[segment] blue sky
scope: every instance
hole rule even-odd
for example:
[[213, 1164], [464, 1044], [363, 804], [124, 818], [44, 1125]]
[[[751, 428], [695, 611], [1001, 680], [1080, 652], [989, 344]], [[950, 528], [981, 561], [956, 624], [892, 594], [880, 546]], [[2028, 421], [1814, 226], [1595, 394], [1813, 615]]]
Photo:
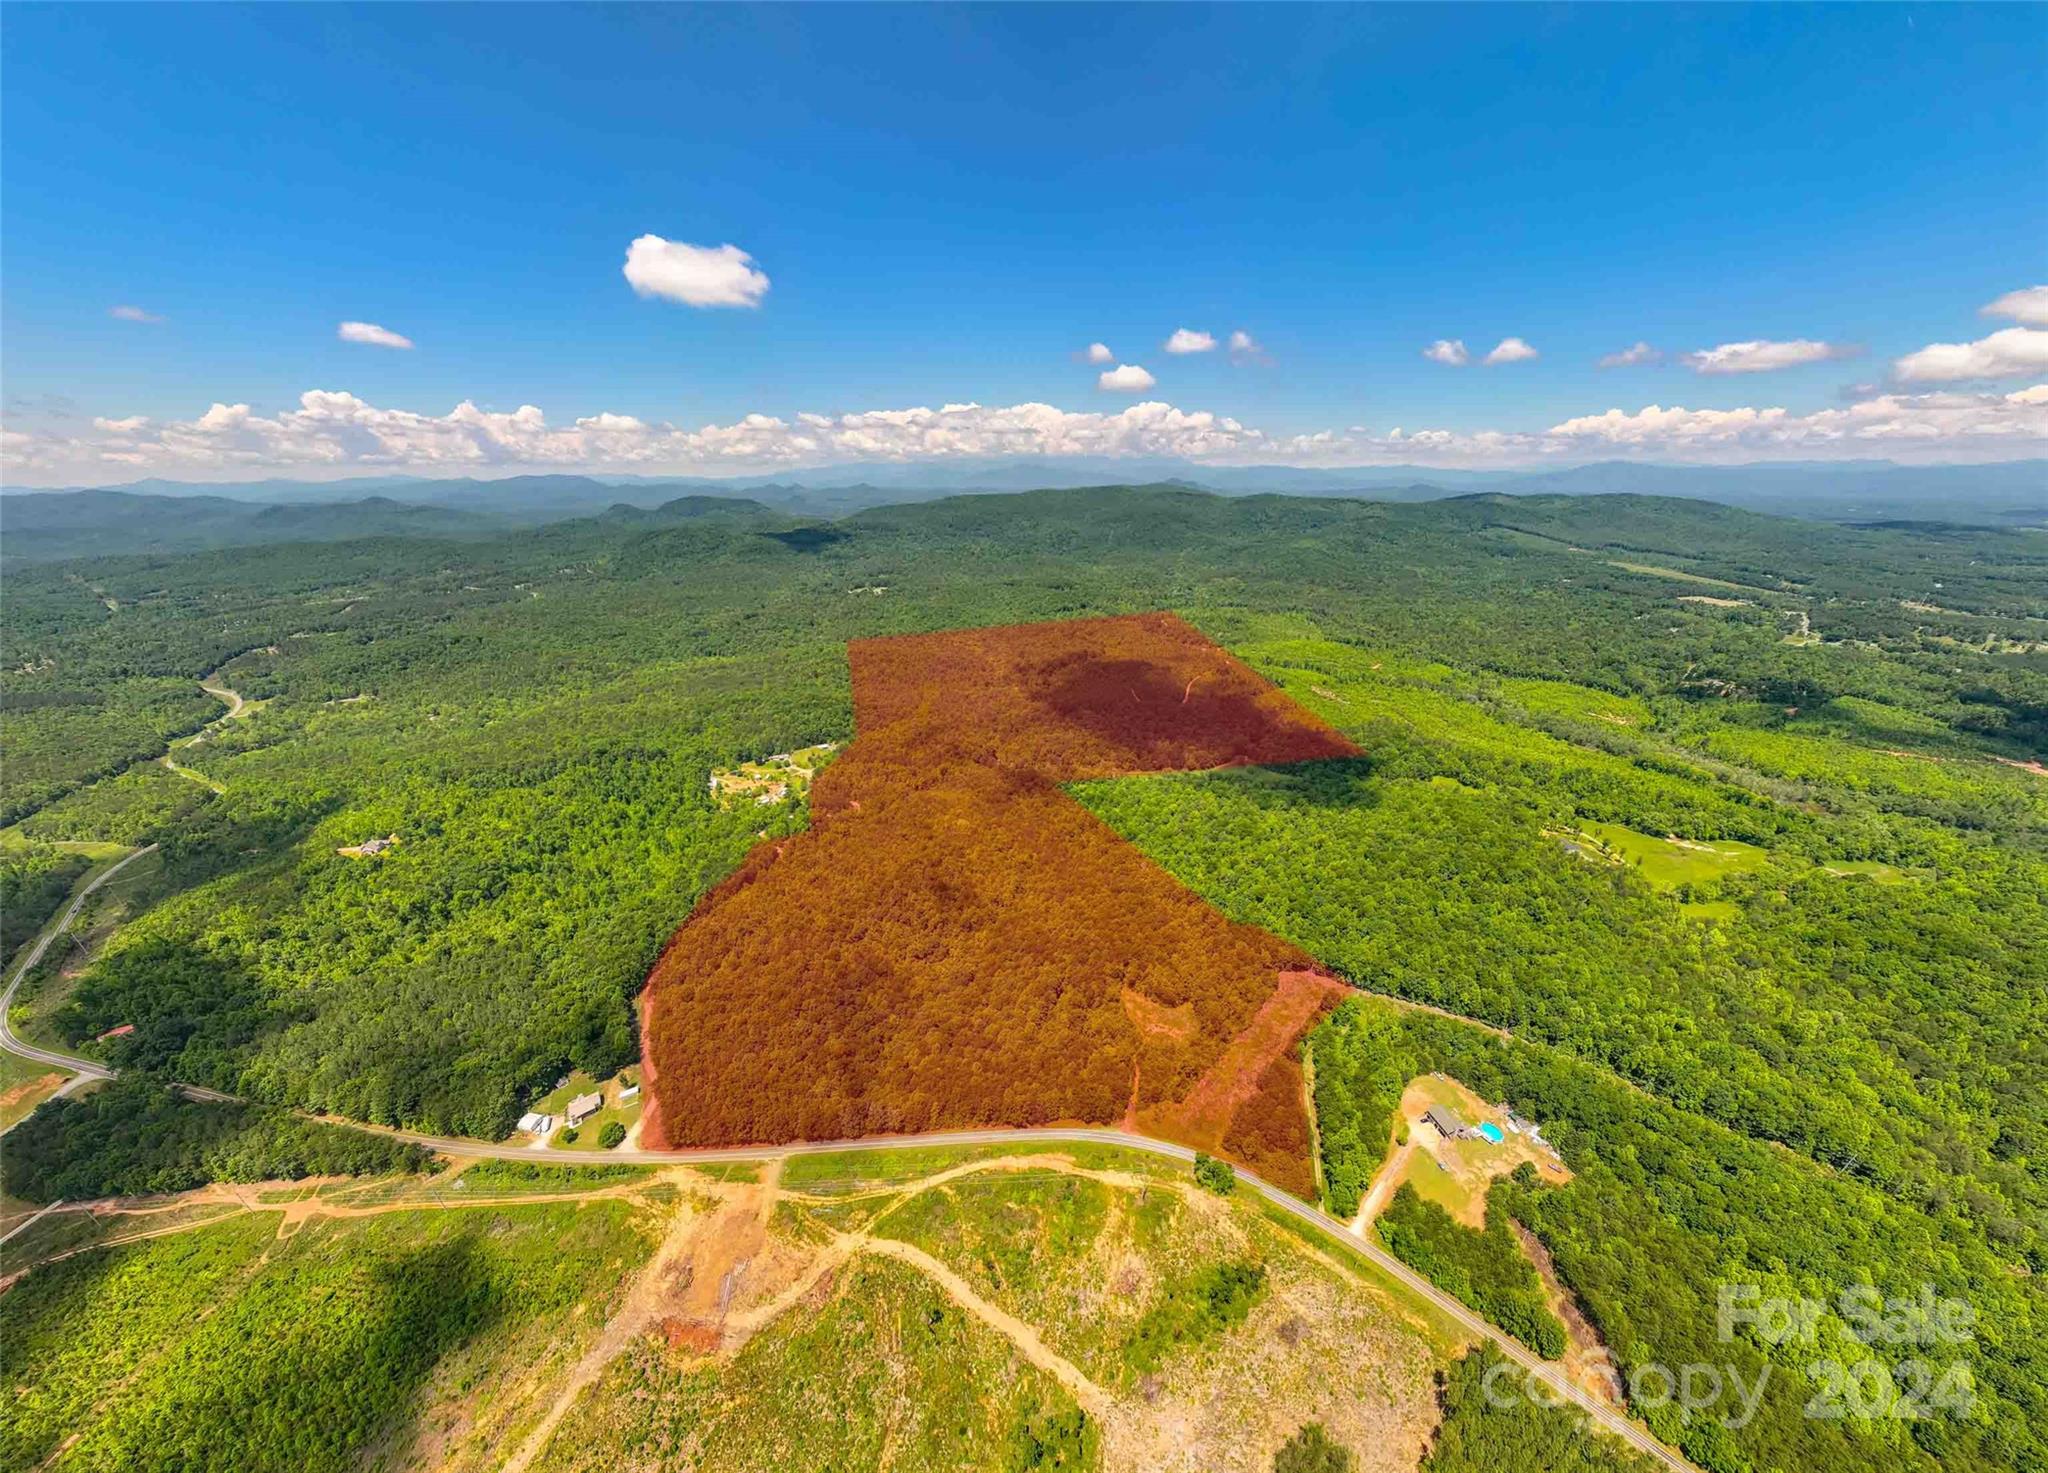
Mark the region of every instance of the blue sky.
[[[714, 470], [885, 454], [1155, 448], [1236, 459], [1790, 458], [1801, 454], [2039, 454], [2048, 435], [2042, 299], [1979, 310], [2048, 279], [2048, 13], [2037, 7], [1635, 8], [752, 8], [12, 6], [5, 13], [0, 310], [12, 481], [547, 465]], [[620, 271], [629, 243], [643, 236], [745, 251], [770, 284], [752, 305], [700, 307], [634, 292]], [[800, 411], [829, 416], [960, 404], [1048, 404], [1069, 418], [856, 423], [792, 452]], [[1799, 435], [1772, 439], [1771, 421], [1643, 422], [1647, 406], [1782, 411]], [[1803, 345], [1718, 361], [1809, 360], [1764, 372], [1700, 373], [1684, 355], [1744, 343]], [[340, 341], [342, 321], [379, 323], [412, 349]], [[1129, 363], [1156, 380], [1140, 393], [1105, 392], [1097, 374]], [[1213, 334], [1216, 351], [1170, 355], [1160, 345], [1179, 327]], [[1545, 431], [1616, 408], [1626, 425], [1557, 439]], [[1900, 371], [1909, 354], [2004, 335], [1993, 345]], [[1538, 356], [1488, 367], [1478, 360], [1509, 336]], [[1663, 362], [1595, 366], [1640, 341]], [[637, 420], [604, 436], [573, 425], [601, 413]], [[1467, 345], [1461, 367], [1423, 356], [1440, 339]], [[494, 418], [538, 405], [549, 431]], [[715, 443], [665, 431], [742, 426]], [[1126, 424], [1134, 403], [1182, 413]], [[1261, 351], [1231, 355], [1230, 332], [1249, 332]], [[309, 412], [306, 390], [353, 396]], [[750, 413], [796, 429], [747, 433]]]

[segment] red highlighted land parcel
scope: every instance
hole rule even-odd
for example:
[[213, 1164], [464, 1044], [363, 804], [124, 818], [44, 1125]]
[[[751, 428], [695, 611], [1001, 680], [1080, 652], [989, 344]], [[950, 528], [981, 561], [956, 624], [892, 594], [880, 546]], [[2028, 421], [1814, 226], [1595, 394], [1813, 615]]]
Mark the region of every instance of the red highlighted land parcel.
[[812, 787], [812, 828], [796, 838], [766, 842], [700, 904], [656, 964], [643, 999], [644, 1048], [653, 1097], [641, 1129], [647, 1146], [760, 1143], [989, 1126], [1114, 1123], [1224, 1154], [1299, 1192], [1310, 1186], [1308, 1125], [1294, 1043], [1342, 990], [1304, 954], [1260, 929], [1229, 921], [1065, 795], [1060, 784], [1087, 778], [1357, 755], [1348, 741], [1176, 617], [1153, 614], [859, 641], [849, 647], [857, 738]]

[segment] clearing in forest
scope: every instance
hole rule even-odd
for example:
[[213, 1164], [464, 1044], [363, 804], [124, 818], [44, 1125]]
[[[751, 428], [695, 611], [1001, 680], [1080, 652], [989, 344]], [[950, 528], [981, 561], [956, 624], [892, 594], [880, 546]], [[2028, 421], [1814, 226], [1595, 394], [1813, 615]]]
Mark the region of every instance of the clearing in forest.
[[742, 762], [732, 769], [712, 772], [708, 787], [721, 808], [734, 808], [744, 801], [764, 806], [776, 804], [791, 796], [803, 797], [817, 773], [837, 749], [838, 743], [829, 742], [789, 752], [776, 753], [758, 762]]
[[762, 1143], [955, 1128], [1133, 1120], [1144, 1130], [1222, 1153], [1299, 1192], [1310, 1189], [1306, 1109], [1292, 1043], [1334, 999], [1309, 957], [1258, 928], [1229, 921], [1069, 798], [1061, 784], [1090, 778], [1356, 756], [1348, 741], [1175, 616], [1153, 614], [859, 641], [849, 647], [857, 738], [815, 781], [809, 832], [763, 844], [697, 908], [656, 965], [643, 1000], [645, 1056], [653, 1097], [641, 1134], [647, 1146]]
[[[1529, 1135], [1503, 1111], [1488, 1104], [1456, 1079], [1433, 1075], [1415, 1079], [1404, 1089], [1394, 1124], [1395, 1136], [1352, 1224], [1353, 1230], [1364, 1234], [1402, 1184], [1411, 1185], [1424, 1200], [1434, 1202], [1456, 1220], [1475, 1230], [1485, 1227], [1487, 1191], [1495, 1178], [1507, 1176], [1525, 1161], [1535, 1166], [1542, 1180], [1555, 1186], [1571, 1179], [1554, 1147]], [[1427, 1117], [1433, 1108], [1442, 1108], [1472, 1133], [1447, 1139]]]

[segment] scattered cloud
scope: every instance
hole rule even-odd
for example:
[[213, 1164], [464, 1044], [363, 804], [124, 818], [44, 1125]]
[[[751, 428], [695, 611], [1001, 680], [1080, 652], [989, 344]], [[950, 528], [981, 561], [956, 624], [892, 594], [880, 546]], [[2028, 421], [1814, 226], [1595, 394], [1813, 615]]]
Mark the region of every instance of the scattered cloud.
[[102, 417], [77, 433], [9, 427], [0, 438], [10, 481], [44, 485], [169, 473], [219, 478], [407, 469], [426, 474], [543, 469], [737, 473], [861, 461], [926, 461], [1015, 456], [1170, 456], [1211, 463], [1365, 466], [1399, 463], [1500, 466], [1615, 456], [1717, 462], [1761, 459], [1886, 457], [1911, 461], [1999, 458], [2048, 453], [2048, 382], [2010, 392], [1891, 393], [1802, 415], [1777, 407], [1612, 409], [1534, 430], [1395, 429], [1377, 436], [1359, 427], [1292, 435], [1271, 434], [1226, 416], [1143, 400], [1114, 413], [1069, 411], [1039, 402], [996, 407], [968, 403], [786, 418], [758, 413], [693, 429], [609, 412], [552, 425], [537, 406], [491, 412], [467, 401], [440, 415], [376, 406], [346, 392], [310, 391], [292, 408], [267, 416], [244, 404], [215, 404], [197, 418]]
[[1435, 362], [1449, 366], [1465, 366], [1471, 359], [1463, 341], [1439, 339], [1423, 350], [1421, 355]]
[[1754, 340], [1722, 344], [1685, 355], [1683, 362], [1697, 373], [1708, 375], [1744, 374], [1774, 371], [1853, 355], [1856, 350], [1843, 345], [1802, 339], [1788, 341]]
[[1622, 367], [1660, 364], [1663, 360], [1663, 353], [1646, 342], [1640, 340], [1628, 348], [1605, 355], [1598, 360], [1597, 366], [1604, 369]]
[[754, 266], [750, 254], [729, 243], [712, 248], [668, 240], [650, 232], [630, 243], [622, 271], [629, 285], [642, 297], [658, 297], [696, 307], [756, 307], [771, 285], [769, 277]]
[[1248, 331], [1240, 329], [1232, 331], [1228, 340], [1228, 349], [1231, 360], [1236, 363], [1267, 363], [1271, 361], [1265, 350]]
[[1538, 351], [1521, 337], [1510, 336], [1502, 339], [1483, 361], [1489, 365], [1504, 364], [1532, 360], [1539, 356]]
[[1209, 333], [1179, 327], [1162, 345], [1163, 351], [1178, 355], [1210, 352], [1216, 348], [1216, 339]]
[[1114, 361], [1114, 354], [1106, 344], [1098, 341], [1090, 344], [1082, 355], [1084, 361], [1093, 364], [1106, 364]]
[[415, 345], [410, 338], [376, 324], [358, 321], [345, 321], [338, 325], [337, 336], [341, 341], [410, 351]]
[[112, 318], [123, 321], [146, 324], [159, 324], [165, 321], [165, 317], [131, 304], [120, 304], [110, 308], [108, 315]]
[[1892, 372], [1902, 382], [1941, 382], [2021, 376], [2048, 372], [2048, 331], [2023, 327], [2002, 329], [1972, 343], [1935, 343], [1895, 360]]
[[971, 403], [839, 414], [747, 415], [734, 422], [690, 429], [609, 412], [552, 425], [538, 407], [526, 405], [509, 412], [487, 411], [466, 400], [442, 416], [382, 407], [345, 392], [308, 391], [293, 408], [265, 416], [246, 404], [216, 404], [192, 420], [157, 420], [142, 416], [99, 420], [88, 437], [9, 432], [9, 468], [81, 463], [133, 473], [143, 468], [193, 472], [382, 469], [409, 467], [447, 472], [490, 467], [746, 469], [860, 460], [938, 460], [999, 455], [1152, 455], [1211, 457], [1240, 448], [1282, 454], [1290, 442], [1272, 439], [1228, 417], [1145, 401], [1115, 412], [1073, 412], [1037, 402], [994, 408]]
[[1700, 410], [1652, 405], [1631, 415], [1618, 409], [1557, 423], [1546, 432], [1549, 438], [1579, 447], [1617, 447], [1711, 458], [1715, 452], [1741, 451], [1756, 454], [1894, 453], [1916, 447], [1938, 447], [1945, 454], [2002, 444], [2017, 446], [2048, 442], [2048, 384], [2007, 394], [1928, 393], [1924, 394], [1883, 394], [1843, 407], [1797, 416], [1782, 408]]
[[1156, 383], [1155, 377], [1140, 365], [1120, 365], [1116, 368], [1102, 372], [1098, 378], [1098, 388], [1105, 391], [1128, 393], [1144, 392], [1154, 387]]
[[2048, 327], [2048, 285], [2037, 285], [2007, 293], [1982, 307], [1979, 315], [1990, 317], [2005, 317], [2030, 326]]

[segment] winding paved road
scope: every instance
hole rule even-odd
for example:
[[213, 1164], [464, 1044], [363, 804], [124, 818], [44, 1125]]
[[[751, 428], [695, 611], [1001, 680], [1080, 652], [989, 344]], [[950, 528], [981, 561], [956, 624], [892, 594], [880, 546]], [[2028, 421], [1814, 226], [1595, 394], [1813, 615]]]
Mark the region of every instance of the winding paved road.
[[[1693, 1465], [1628, 1418], [1571, 1382], [1561, 1368], [1545, 1362], [1365, 1236], [1297, 1197], [1239, 1167], [1238, 1178], [1281, 1211], [1352, 1250], [1476, 1339], [1487, 1341], [1545, 1387], [1557, 1403], [1570, 1402], [1597, 1425], [1676, 1473], [1699, 1473]], [[603, 1162], [653, 1165], [778, 1160], [797, 1156], [892, 1149], [1045, 1143], [1092, 1143], [1139, 1151], [1191, 1163], [1196, 1153], [1187, 1147], [1110, 1128], [1027, 1128], [960, 1131], [762, 1146], [671, 1150], [617, 1149], [603, 1154]], [[26, 1044], [6, 1025], [6, 1015], [21, 980], [40, 961], [50, 942], [67, 928], [86, 899], [123, 867], [157, 847], [151, 844], [107, 868], [74, 897], [57, 924], [47, 928], [15, 972], [0, 1000], [0, 1047], [33, 1060], [75, 1070], [82, 1077], [110, 1079], [116, 1071], [91, 1060]], [[447, 1155], [531, 1162], [535, 1156], [530, 1147], [424, 1134], [320, 1116], [327, 1122], [406, 1141]], [[234, 1097], [197, 1086], [177, 1086], [190, 1097], [227, 1102]]]
[[[1430, 1305], [1476, 1339], [1488, 1341], [1546, 1388], [1555, 1403], [1570, 1402], [1600, 1427], [1676, 1473], [1699, 1473], [1696, 1467], [1631, 1420], [1570, 1381], [1559, 1366], [1550, 1365], [1440, 1289], [1374, 1242], [1312, 1205], [1238, 1167], [1239, 1179], [1278, 1209], [1344, 1245]], [[911, 1148], [1046, 1143], [1092, 1143], [1140, 1151], [1192, 1164], [1196, 1152], [1178, 1144], [1107, 1128], [1026, 1128], [947, 1132], [764, 1146], [660, 1151], [619, 1149], [603, 1154], [603, 1161], [643, 1164], [705, 1163], [783, 1159], [796, 1156]], [[377, 1131], [450, 1155], [533, 1161], [531, 1148], [383, 1129]]]
[[82, 1079], [109, 1079], [115, 1071], [94, 1061], [32, 1045], [15, 1035], [8, 1020], [17, 990], [26, 976], [39, 964], [53, 940], [67, 930], [86, 900], [106, 882], [135, 860], [157, 849], [154, 843], [129, 854], [102, 871], [74, 895], [56, 923], [45, 928], [15, 970], [0, 998], [0, 1047], [21, 1057], [74, 1071]]

